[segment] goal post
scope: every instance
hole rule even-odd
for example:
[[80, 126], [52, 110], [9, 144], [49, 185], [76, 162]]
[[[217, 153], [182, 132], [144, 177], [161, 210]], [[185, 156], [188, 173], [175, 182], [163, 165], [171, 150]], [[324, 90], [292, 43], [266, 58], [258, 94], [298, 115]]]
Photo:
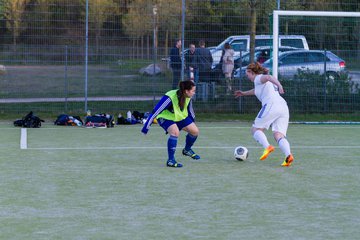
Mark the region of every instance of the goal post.
[[278, 43], [279, 35], [279, 17], [282, 16], [303, 16], [324, 17], [360, 17], [360, 12], [344, 12], [322, 11], [292, 11], [274, 10], [273, 13], [273, 61], [272, 72], [273, 76], [278, 77], [278, 51], [279, 41]]

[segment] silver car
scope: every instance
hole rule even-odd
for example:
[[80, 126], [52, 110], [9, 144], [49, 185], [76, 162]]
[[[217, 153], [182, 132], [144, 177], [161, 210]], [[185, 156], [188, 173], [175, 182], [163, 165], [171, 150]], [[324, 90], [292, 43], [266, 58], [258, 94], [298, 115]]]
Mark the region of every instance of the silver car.
[[[295, 51], [289, 51], [280, 53], [278, 58], [279, 62], [278, 69], [279, 76], [283, 78], [289, 79], [293, 79], [296, 74], [298, 74], [298, 70], [313, 72], [313, 73], [317, 72], [320, 74], [324, 74], [325, 71], [331, 80], [334, 80], [339, 77], [340, 73], [346, 71], [346, 65], [344, 60], [334, 54], [330, 51], [318, 50], [297, 50]], [[272, 68], [272, 59], [270, 59], [261, 64], [265, 67], [271, 70]], [[235, 73], [235, 77], [240, 77], [240, 69], [237, 69]], [[245, 73], [246, 67], [242, 67], [241, 71], [242, 77]]]
[[[211, 53], [213, 58], [213, 64], [219, 64], [220, 60], [225, 43], [229, 43], [232, 47], [235, 52], [235, 57], [239, 56], [241, 51], [244, 53], [250, 51], [250, 35], [237, 35], [233, 36], [230, 36], [222, 42], [215, 48], [211, 49]], [[309, 47], [305, 36], [301, 35], [279, 35], [279, 47], [288, 46], [304, 49], [309, 49]], [[273, 35], [255, 35], [255, 47], [266, 46], [272, 46], [273, 42]]]
[[[271, 58], [272, 54], [272, 46], [264, 46], [262, 47], [256, 47], [254, 53], [255, 56], [254, 59], [261, 64], [262, 64], [266, 61]], [[248, 65], [250, 62], [250, 52], [247, 52], [241, 56], [243, 57], [241, 59], [240, 56], [234, 58], [234, 61], [235, 69], [241, 66], [243, 67]], [[278, 52], [280, 53], [288, 51], [301, 50], [303, 50], [302, 49], [291, 47], [284, 46], [278, 48]]]

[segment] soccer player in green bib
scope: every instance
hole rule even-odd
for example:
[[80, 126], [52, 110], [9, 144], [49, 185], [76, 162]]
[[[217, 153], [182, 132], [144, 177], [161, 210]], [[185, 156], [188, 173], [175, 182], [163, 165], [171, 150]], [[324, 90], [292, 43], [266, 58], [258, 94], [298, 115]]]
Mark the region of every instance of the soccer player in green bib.
[[195, 153], [191, 148], [195, 142], [199, 134], [199, 130], [195, 123], [195, 115], [193, 110], [191, 98], [195, 95], [196, 87], [193, 81], [181, 81], [179, 84], [179, 89], [168, 91], [160, 100], [157, 104], [148, 118], [141, 131], [142, 133], [147, 134], [150, 127], [155, 118], [158, 123], [169, 135], [167, 144], [168, 154], [168, 159], [166, 165], [169, 167], [181, 168], [183, 165], [175, 160], [175, 153], [178, 139], [181, 129], [187, 132], [185, 147], [182, 151], [182, 155], [188, 156], [196, 160], [200, 159], [200, 156]]

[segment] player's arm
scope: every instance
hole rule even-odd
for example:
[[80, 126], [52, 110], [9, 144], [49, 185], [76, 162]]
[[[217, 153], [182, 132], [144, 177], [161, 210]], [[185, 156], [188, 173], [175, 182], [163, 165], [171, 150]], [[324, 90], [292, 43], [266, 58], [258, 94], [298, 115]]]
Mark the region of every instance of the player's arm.
[[244, 91], [239, 90], [235, 91], [235, 94], [234, 94], [236, 98], [243, 96], [248, 96], [255, 95], [255, 89], [250, 89], [252, 90]]
[[191, 117], [194, 122], [195, 120], [195, 113], [193, 109], [192, 102], [192, 100], [190, 100], [188, 107], [187, 106], [189, 115]]
[[142, 133], [147, 134], [151, 125], [156, 117], [157, 116], [164, 110], [172, 106], [172, 102], [170, 98], [171, 97], [165, 96], [162, 97], [155, 107], [152, 112], [147, 119], [142, 129], [141, 130]]
[[266, 83], [268, 81], [272, 83], [278, 87], [278, 90], [280, 94], [283, 94], [284, 92], [283, 88], [281, 84], [278, 80], [278, 79], [270, 75], [262, 75], [260, 79], [261, 83]]

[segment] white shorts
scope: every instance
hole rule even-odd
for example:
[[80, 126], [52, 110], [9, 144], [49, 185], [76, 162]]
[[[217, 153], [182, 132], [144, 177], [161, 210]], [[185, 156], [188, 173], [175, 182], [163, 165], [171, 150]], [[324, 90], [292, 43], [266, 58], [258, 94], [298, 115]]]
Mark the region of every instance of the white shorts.
[[268, 103], [263, 105], [256, 118], [253, 124], [254, 129], [255, 128], [262, 128], [269, 129], [270, 126], [272, 126], [272, 131], [275, 132], [281, 132], [285, 137], [287, 132], [289, 121], [289, 111], [286, 102], [277, 102], [275, 103]]

